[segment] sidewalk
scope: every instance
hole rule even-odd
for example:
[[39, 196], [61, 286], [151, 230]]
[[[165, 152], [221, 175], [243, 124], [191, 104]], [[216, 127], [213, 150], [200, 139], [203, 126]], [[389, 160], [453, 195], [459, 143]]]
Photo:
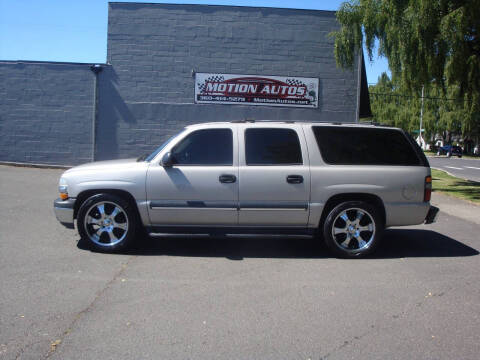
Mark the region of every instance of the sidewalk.
[[431, 204], [440, 208], [440, 211], [449, 214], [480, 225], [480, 206], [467, 201], [446, 195], [437, 192], [433, 192], [432, 195]]

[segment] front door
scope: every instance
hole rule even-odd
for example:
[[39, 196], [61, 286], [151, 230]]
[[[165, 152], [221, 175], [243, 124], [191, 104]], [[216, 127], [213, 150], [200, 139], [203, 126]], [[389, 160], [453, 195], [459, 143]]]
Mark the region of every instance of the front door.
[[240, 155], [239, 172], [239, 198], [240, 202], [239, 225], [244, 226], [287, 226], [307, 226], [309, 212], [310, 176], [308, 154], [302, 127], [298, 125], [278, 126], [270, 125], [245, 125], [239, 128], [239, 151]]
[[238, 224], [238, 167], [236, 142], [232, 139], [236, 138], [236, 128], [213, 128], [192, 130], [183, 137], [171, 150], [173, 166], [164, 168], [158, 163], [152, 163], [149, 167], [146, 184], [149, 214], [152, 225], [186, 225], [199, 226], [216, 225], [233, 226]]

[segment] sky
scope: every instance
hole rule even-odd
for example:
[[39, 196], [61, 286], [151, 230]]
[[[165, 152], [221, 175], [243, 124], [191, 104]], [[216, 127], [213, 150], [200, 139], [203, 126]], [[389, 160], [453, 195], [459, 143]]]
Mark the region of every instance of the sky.
[[[106, 62], [108, 6], [108, 1], [104, 0], [0, 0], [0, 60], [24, 60], [102, 63]], [[222, 5], [253, 6], [329, 10], [337, 10], [343, 0], [299, 0], [295, 1], [279, 0], [238, 0], [174, 1], [151, 1], [139, 0], [138, 2], [203, 4]], [[376, 83], [379, 75], [388, 69], [387, 59], [375, 57], [371, 63], [366, 57], [367, 78], [369, 83]]]

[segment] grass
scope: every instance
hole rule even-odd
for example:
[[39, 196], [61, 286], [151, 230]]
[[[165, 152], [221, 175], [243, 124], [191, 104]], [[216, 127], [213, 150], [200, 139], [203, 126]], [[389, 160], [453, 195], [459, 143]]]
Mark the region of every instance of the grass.
[[445, 172], [436, 169], [432, 169], [433, 191], [442, 193], [462, 199], [471, 201], [475, 203], [480, 204], [480, 182], [471, 181], [458, 178], [450, 175]]

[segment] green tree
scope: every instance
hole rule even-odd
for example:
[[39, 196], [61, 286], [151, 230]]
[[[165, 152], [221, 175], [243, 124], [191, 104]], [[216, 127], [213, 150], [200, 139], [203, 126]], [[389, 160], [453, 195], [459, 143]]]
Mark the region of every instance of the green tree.
[[[421, 94], [409, 92], [404, 90], [399, 81], [391, 80], [387, 74], [383, 73], [378, 79], [377, 84], [369, 87], [371, 101], [371, 105], [374, 121], [382, 124], [400, 127], [416, 135], [418, 135], [421, 104]], [[438, 134], [443, 137], [444, 141], [450, 142], [453, 135], [459, 135], [468, 131], [463, 127], [468, 123], [463, 120], [470, 115], [463, 107], [463, 102], [452, 99], [457, 89], [453, 89], [447, 88], [446, 91], [432, 84], [425, 93], [423, 117], [423, 122], [424, 138], [428, 141]]]
[[[335, 56], [338, 65], [344, 68], [350, 68], [354, 65], [355, 55], [365, 43], [370, 60], [372, 60], [376, 40], [378, 40], [378, 55], [387, 57], [394, 80], [407, 92], [418, 94], [422, 86], [441, 89], [443, 96], [451, 95], [463, 100], [457, 109], [462, 108], [463, 114], [461, 129], [467, 132], [478, 131], [480, 107], [480, 39], [479, 35], [480, 13], [480, 0], [351, 0], [342, 4], [337, 14], [337, 18], [341, 25], [340, 29], [332, 34], [335, 38]], [[445, 119], [448, 124], [453, 122]]]
[[391, 80], [385, 72], [379, 78], [377, 84], [369, 87], [371, 99], [371, 105], [374, 121], [387, 125], [399, 127], [411, 132], [418, 131], [419, 127], [420, 103], [416, 98], [403, 91], [402, 87], [396, 82]]

